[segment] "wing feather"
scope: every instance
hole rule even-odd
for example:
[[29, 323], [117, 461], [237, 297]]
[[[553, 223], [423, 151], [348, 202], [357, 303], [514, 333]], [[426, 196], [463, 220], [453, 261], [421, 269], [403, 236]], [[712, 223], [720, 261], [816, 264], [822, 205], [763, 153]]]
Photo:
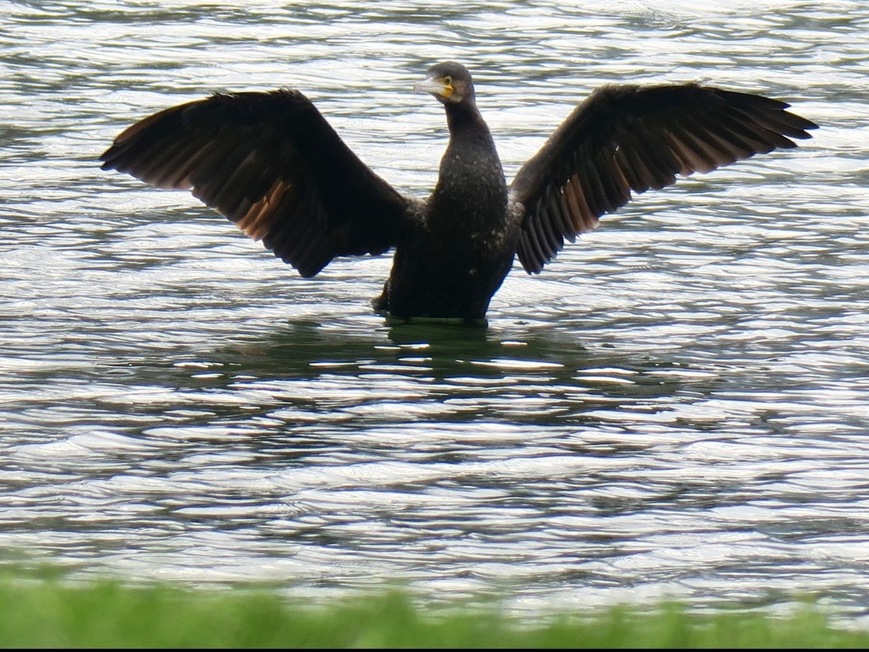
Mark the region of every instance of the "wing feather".
[[601, 215], [615, 211], [631, 199], [632, 194], [673, 185], [677, 175], [687, 176], [695, 172], [706, 172], [758, 154], [797, 146], [791, 139], [809, 139], [807, 131], [818, 127], [813, 122], [787, 111], [788, 103], [756, 95], [688, 84], [641, 87], [628, 85], [599, 88], [566, 119], [537, 154], [520, 169], [510, 187], [511, 196], [524, 210], [518, 256], [526, 272], [537, 273], [559, 252], [565, 240], [573, 241], [577, 235], [595, 228]]
[[121, 133], [101, 157], [103, 169], [117, 169], [158, 187], [192, 190], [193, 195], [237, 224], [251, 238], [262, 241], [274, 254], [295, 267], [304, 277], [316, 274], [336, 256], [382, 253], [399, 242], [412, 199], [402, 196], [354, 155], [311, 102], [298, 91], [281, 89], [274, 92], [223, 94], [169, 108], [139, 121]]

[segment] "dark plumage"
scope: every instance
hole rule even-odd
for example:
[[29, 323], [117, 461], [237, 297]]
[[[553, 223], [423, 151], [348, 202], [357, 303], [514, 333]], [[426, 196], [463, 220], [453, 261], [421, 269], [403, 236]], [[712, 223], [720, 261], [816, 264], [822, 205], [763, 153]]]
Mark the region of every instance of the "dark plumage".
[[507, 186], [491, 133], [477, 108], [471, 76], [460, 63], [435, 64], [415, 89], [432, 93], [445, 107], [450, 136], [435, 190], [426, 201], [399, 193], [354, 155], [306, 96], [295, 90], [222, 94], [167, 109], [128, 127], [102, 156], [103, 169], [117, 169], [159, 187], [188, 189], [307, 277], [314, 276], [337, 256], [381, 254], [395, 247], [392, 271], [374, 308], [402, 319], [421, 317], [481, 320], [517, 255], [527, 273], [539, 273], [568, 240], [597, 227], [599, 217], [628, 203], [632, 194], [673, 184], [677, 176], [707, 171], [777, 148], [791, 148], [818, 125], [785, 110], [789, 105], [773, 99], [693, 84], [648, 86], [610, 85], [598, 89], [580, 104]]

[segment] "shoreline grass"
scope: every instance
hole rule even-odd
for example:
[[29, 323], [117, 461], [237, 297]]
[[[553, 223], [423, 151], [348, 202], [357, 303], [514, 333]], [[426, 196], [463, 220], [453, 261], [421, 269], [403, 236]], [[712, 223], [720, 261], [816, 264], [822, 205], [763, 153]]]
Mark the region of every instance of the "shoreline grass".
[[388, 591], [365, 599], [350, 598], [325, 606], [307, 605], [265, 590], [212, 591], [184, 589], [172, 586], [130, 587], [109, 580], [80, 586], [52, 580], [25, 580], [0, 577], [0, 646], [7, 648], [157, 647], [206, 648], [290, 647], [301, 648], [388, 648], [633, 647], [691, 648], [708, 647], [799, 648], [869, 647], [869, 632], [834, 629], [824, 615], [810, 607], [784, 618], [725, 610], [711, 614], [693, 614], [676, 604], [665, 604], [651, 612], [619, 607], [587, 614], [563, 614], [533, 625], [499, 613], [496, 605], [489, 608], [454, 606], [447, 610], [418, 608], [406, 594]]

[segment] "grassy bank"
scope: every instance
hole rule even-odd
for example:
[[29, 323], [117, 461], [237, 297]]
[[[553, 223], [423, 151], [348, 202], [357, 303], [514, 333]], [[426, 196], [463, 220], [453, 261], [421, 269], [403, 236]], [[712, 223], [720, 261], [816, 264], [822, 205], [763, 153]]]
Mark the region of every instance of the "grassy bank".
[[54, 581], [0, 579], [0, 646], [7, 647], [538, 647], [869, 647], [869, 633], [831, 629], [821, 614], [809, 610], [787, 619], [724, 612], [714, 615], [689, 615], [677, 607], [665, 606], [652, 615], [616, 609], [581, 618], [571, 614], [532, 627], [498, 614], [496, 608], [429, 612], [415, 607], [401, 594], [386, 594], [365, 600], [349, 600], [326, 607], [305, 606], [271, 593], [187, 591], [175, 588], [128, 588], [108, 582], [82, 587], [69, 587]]

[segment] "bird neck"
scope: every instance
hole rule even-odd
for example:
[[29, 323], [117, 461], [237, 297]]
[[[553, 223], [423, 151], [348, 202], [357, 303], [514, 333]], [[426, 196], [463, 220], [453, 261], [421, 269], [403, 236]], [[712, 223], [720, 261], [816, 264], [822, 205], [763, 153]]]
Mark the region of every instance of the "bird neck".
[[441, 161], [439, 180], [431, 198], [430, 225], [435, 230], [442, 228], [455, 235], [455, 231], [464, 231], [473, 236], [501, 226], [505, 217], [507, 206], [507, 190], [502, 168], [492, 136], [476, 106], [461, 105], [447, 105], [447, 116], [450, 133], [450, 141]]
[[473, 103], [464, 103], [456, 105], [446, 105], [447, 121], [450, 134], [450, 139], [444, 158], [455, 171], [464, 167], [471, 168], [466, 171], [474, 178], [473, 169], [481, 165], [484, 167], [495, 166], [500, 173], [501, 167], [492, 135], [480, 112]]
[[475, 104], [471, 102], [463, 102], [459, 104], [445, 104], [445, 108], [448, 126], [451, 136], [455, 137], [459, 134], [463, 132], [471, 131], [475, 132], [484, 131], [488, 134], [489, 131], [487, 126]]

